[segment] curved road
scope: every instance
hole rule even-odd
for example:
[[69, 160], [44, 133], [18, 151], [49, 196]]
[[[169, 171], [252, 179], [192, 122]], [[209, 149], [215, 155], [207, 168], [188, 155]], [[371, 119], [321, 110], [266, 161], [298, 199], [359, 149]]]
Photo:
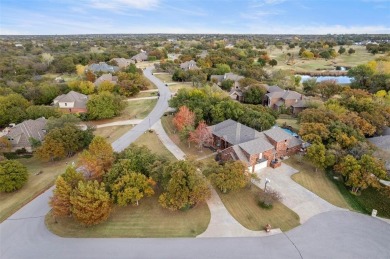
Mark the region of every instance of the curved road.
[[164, 113], [168, 107], [168, 101], [171, 97], [171, 93], [168, 87], [166, 87], [164, 83], [160, 80], [154, 76], [152, 74], [153, 67], [147, 67], [143, 72], [145, 77], [147, 77], [152, 83], [156, 85], [159, 91], [160, 96], [156, 105], [149, 115], [140, 123], [121, 137], [114, 142], [112, 144], [114, 151], [119, 152], [123, 150], [127, 147], [146, 131], [159, 120]]
[[[278, 234], [266, 237], [230, 238], [168, 238], [164, 239], [148, 238], [141, 239], [121, 238], [62, 238], [53, 234], [46, 229], [44, 222], [44, 217], [49, 211], [48, 201], [53, 189], [49, 189], [0, 224], [0, 259], [49, 258], [63, 259], [114, 258], [213, 258], [358, 258], [390, 258], [390, 249], [388, 245], [390, 241], [390, 225], [378, 219], [352, 212], [336, 211], [323, 213], [313, 217], [304, 224], [286, 233]], [[167, 108], [167, 101], [170, 97], [169, 90], [156, 78], [151, 75], [151, 69], [144, 72], [161, 90], [162, 95], [157, 105], [150, 115], [133, 131], [127, 133], [113, 145], [117, 151], [123, 150], [129, 144], [149, 128], [149, 118], [152, 126]]]

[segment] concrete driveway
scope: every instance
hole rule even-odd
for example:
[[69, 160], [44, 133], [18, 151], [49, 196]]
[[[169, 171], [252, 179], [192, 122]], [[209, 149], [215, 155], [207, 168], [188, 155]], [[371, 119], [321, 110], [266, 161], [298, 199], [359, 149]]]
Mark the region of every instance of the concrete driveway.
[[267, 188], [271, 188], [282, 194], [283, 198], [283, 204], [284, 204], [299, 215], [301, 224], [305, 222], [310, 218], [321, 213], [331, 211], [338, 211], [345, 210], [331, 204], [300, 185], [291, 179], [292, 175], [298, 172], [297, 170], [283, 163], [281, 166], [275, 169], [269, 167], [262, 169], [257, 174], [261, 179], [260, 184], [258, 181], [253, 183], [262, 189], [265, 187], [265, 179], [268, 178], [271, 182], [267, 184]]

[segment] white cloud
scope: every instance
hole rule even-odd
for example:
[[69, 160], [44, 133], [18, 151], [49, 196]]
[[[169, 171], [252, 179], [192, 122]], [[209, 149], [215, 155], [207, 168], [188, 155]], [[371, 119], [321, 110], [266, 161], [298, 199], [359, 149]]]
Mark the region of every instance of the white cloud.
[[149, 10], [158, 7], [159, 3], [159, 0], [109, 0], [111, 1], [103, 0], [90, 0], [91, 7], [99, 9], [118, 10], [120, 10], [126, 8], [131, 8], [145, 10]]

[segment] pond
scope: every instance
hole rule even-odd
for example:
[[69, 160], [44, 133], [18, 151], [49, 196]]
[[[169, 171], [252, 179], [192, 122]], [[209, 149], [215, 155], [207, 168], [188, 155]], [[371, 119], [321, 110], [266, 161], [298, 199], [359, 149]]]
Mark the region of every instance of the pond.
[[339, 84], [350, 84], [352, 78], [351, 78], [347, 76], [322, 76], [314, 77], [306, 75], [300, 75], [302, 79], [301, 78], [301, 83], [311, 78], [316, 78], [318, 83], [319, 82], [320, 82], [328, 80], [334, 80]]

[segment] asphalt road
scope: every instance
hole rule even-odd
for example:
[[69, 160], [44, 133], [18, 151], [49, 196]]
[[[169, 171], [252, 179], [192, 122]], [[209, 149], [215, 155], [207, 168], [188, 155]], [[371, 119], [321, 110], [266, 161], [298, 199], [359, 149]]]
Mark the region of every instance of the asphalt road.
[[[174, 238], [158, 239], [146, 238], [142, 239], [118, 238], [62, 238], [53, 234], [46, 229], [43, 219], [50, 209], [48, 203], [53, 187], [19, 210], [9, 218], [0, 224], [0, 259], [33, 259], [54, 258], [58, 259], [121, 258], [156, 258], [160, 259], [193, 258], [199, 259], [208, 258], [247, 258], [311, 258], [330, 258], [334, 259], [343, 258], [390, 258], [390, 224], [375, 218], [351, 212], [341, 211], [326, 212], [313, 217], [301, 226], [296, 228], [289, 232], [265, 237], [229, 238]], [[162, 94], [157, 105], [150, 115], [151, 125], [158, 120], [167, 107], [167, 101], [170, 97], [169, 90], [160, 82], [150, 74], [150, 70], [145, 70], [146, 76], [156, 83]], [[129, 132], [114, 144], [117, 152], [123, 149], [150, 127], [147, 118], [135, 132]]]
[[146, 77], [157, 86], [158, 90], [159, 90], [160, 96], [156, 105], [149, 115], [140, 123], [121, 137], [114, 142], [112, 144], [114, 151], [119, 152], [123, 150], [127, 147], [146, 131], [151, 128], [151, 126], [155, 124], [160, 118], [164, 113], [168, 107], [168, 101], [171, 97], [171, 93], [168, 87], [160, 80], [152, 75], [152, 71], [153, 67], [148, 67], [143, 72], [145, 77]]

